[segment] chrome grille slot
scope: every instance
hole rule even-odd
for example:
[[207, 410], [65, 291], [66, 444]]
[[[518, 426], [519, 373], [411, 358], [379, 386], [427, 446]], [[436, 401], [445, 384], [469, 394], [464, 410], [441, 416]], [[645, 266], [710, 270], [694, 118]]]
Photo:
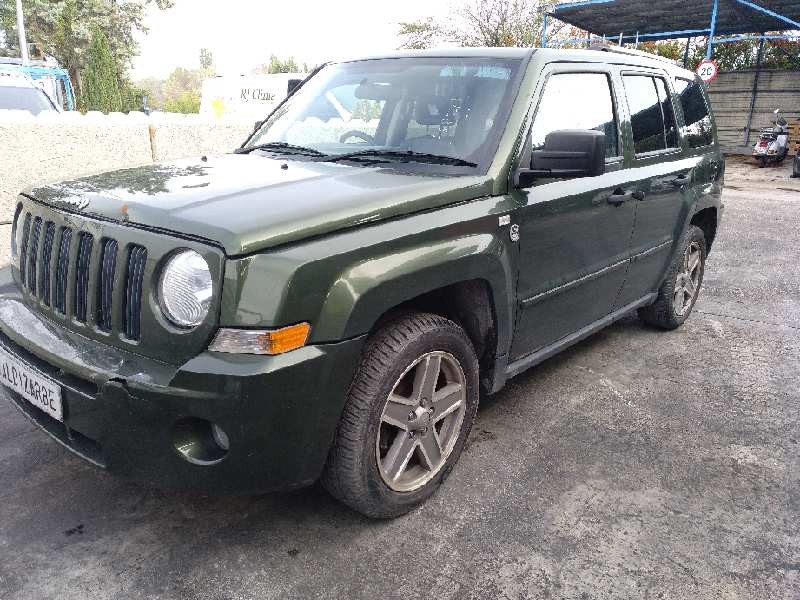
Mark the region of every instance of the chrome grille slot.
[[88, 294], [91, 255], [93, 243], [93, 236], [85, 232], [80, 232], [78, 239], [78, 253], [76, 261], [75, 294], [75, 319], [81, 322], [86, 322], [87, 316]]
[[59, 248], [56, 272], [55, 307], [61, 314], [66, 314], [66, 306], [69, 266], [69, 256], [71, 247], [72, 235], [72, 229], [68, 227], [62, 227]]
[[118, 248], [118, 243], [116, 240], [105, 238], [101, 244], [100, 268], [98, 280], [97, 317], [97, 324], [100, 329], [106, 331], [111, 331], [113, 323], [113, 294]]
[[30, 232], [29, 251], [28, 252], [27, 277], [26, 277], [28, 288], [33, 295], [36, 296], [37, 272], [37, 258], [39, 246], [39, 240], [41, 235], [42, 221], [41, 217], [34, 217], [32, 229]]
[[28, 245], [30, 234], [32, 216], [28, 212], [24, 221], [22, 242], [19, 250], [20, 272], [20, 280], [22, 285], [24, 285], [25, 281], [27, 262], [27, 257]]
[[51, 220], [46, 224], [42, 250], [39, 287], [41, 300], [46, 306], [50, 306], [51, 300], [51, 270], [53, 245], [55, 234], [55, 225]]
[[[166, 320], [155, 298], [154, 286], [162, 265], [179, 249], [187, 248], [199, 252], [211, 267], [215, 281], [220, 282], [224, 272], [224, 255], [220, 250], [200, 241], [176, 238], [168, 234], [64, 210], [22, 196], [14, 215], [11, 273], [17, 288], [19, 302], [54, 325], [108, 345], [170, 363], [187, 360], [205, 348], [217, 325], [209, 319], [197, 328], [180, 330]], [[214, 313], [220, 308], [217, 299], [212, 297]]]
[[141, 323], [140, 317], [144, 272], [147, 259], [147, 249], [137, 245], [131, 245], [128, 254], [126, 277], [126, 294], [125, 298], [124, 327], [126, 338], [133, 340], [139, 340]]

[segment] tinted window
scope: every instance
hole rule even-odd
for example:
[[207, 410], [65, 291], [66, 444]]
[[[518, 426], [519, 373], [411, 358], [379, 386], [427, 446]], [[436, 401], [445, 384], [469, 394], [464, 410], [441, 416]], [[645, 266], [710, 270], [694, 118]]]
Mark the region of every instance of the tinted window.
[[606, 136], [606, 157], [620, 156], [618, 140], [618, 129], [609, 79], [607, 75], [599, 73], [567, 73], [552, 75], [548, 80], [540, 102], [532, 129], [532, 139], [533, 149], [543, 149], [547, 134], [557, 130], [570, 129], [592, 129], [604, 132]]
[[711, 119], [700, 85], [696, 83], [681, 79], [677, 79], [675, 84], [684, 115], [685, 127], [685, 136], [690, 147], [695, 148], [713, 144], [713, 135]]
[[677, 146], [677, 136], [674, 115], [665, 84], [663, 79], [649, 76], [627, 75], [623, 77], [630, 110], [634, 141], [635, 153], [640, 154], [667, 149]]
[[654, 79], [657, 88], [665, 125], [665, 129], [666, 143], [668, 148], [675, 148], [679, 146], [678, 139], [677, 126], [673, 108], [672, 102], [666, 82], [661, 78]]
[[5, 86], [0, 86], [0, 109], [22, 110], [29, 111], [34, 114], [38, 114], [44, 111], [51, 111], [55, 110], [43, 92], [37, 88], [27, 87]]

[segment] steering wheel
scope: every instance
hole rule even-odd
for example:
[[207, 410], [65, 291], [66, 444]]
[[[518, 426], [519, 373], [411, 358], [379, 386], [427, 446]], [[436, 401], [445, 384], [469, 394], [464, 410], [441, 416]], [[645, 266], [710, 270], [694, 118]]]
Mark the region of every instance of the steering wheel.
[[368, 143], [374, 143], [375, 140], [374, 137], [364, 132], [356, 130], [350, 130], [340, 136], [339, 142], [344, 144], [346, 140], [352, 137], [358, 138]]

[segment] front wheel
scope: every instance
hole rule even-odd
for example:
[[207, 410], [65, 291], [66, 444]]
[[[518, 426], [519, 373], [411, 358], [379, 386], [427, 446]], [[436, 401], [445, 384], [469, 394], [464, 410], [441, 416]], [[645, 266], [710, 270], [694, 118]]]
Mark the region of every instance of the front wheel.
[[352, 386], [322, 478], [323, 485], [335, 497], [357, 511], [374, 518], [390, 518], [406, 513], [429, 498], [443, 482], [459, 458], [472, 425], [478, 404], [478, 362], [469, 339], [457, 324], [440, 316], [423, 313], [410, 313], [392, 320], [372, 335], [366, 347]]
[[675, 256], [666, 277], [659, 290], [657, 298], [652, 305], [639, 309], [638, 313], [643, 322], [665, 329], [675, 329], [684, 323], [691, 313], [698, 296], [703, 279], [706, 256], [706, 242], [702, 229], [691, 225], [681, 238], [678, 251]]

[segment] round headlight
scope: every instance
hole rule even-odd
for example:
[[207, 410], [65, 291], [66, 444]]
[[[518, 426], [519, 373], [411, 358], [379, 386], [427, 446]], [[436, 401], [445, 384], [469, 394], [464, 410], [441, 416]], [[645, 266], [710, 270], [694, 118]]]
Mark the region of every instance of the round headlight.
[[163, 270], [159, 284], [159, 300], [164, 315], [173, 323], [181, 327], [191, 328], [201, 324], [207, 316], [212, 299], [213, 289], [211, 272], [205, 259], [197, 252], [190, 250], [186, 250], [178, 253], [169, 259]]

